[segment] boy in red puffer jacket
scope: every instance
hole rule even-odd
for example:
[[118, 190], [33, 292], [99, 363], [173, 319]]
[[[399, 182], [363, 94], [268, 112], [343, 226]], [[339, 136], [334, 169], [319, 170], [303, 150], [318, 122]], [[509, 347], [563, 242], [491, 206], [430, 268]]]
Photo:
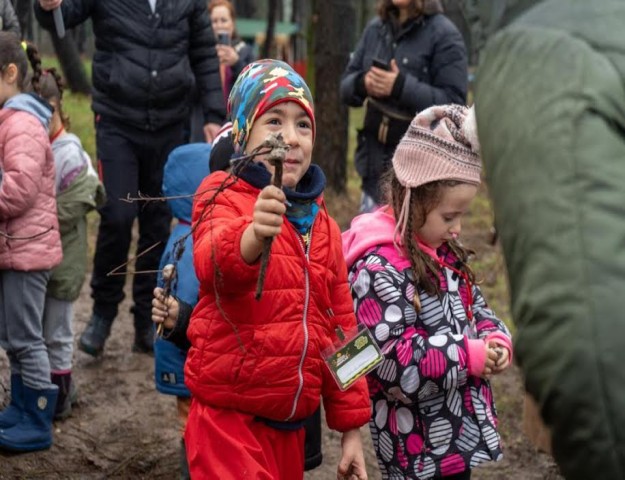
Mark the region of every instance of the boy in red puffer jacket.
[[[200, 185], [193, 210], [195, 271], [200, 282], [199, 301], [193, 313], [187, 335], [191, 343], [185, 368], [185, 379], [193, 398], [185, 436], [191, 478], [224, 480], [246, 478], [290, 479], [304, 478], [304, 420], [316, 411], [322, 396], [329, 427], [343, 432], [342, 453], [337, 472], [365, 480], [366, 474], [359, 428], [368, 422], [370, 415], [367, 387], [362, 378], [346, 391], [341, 392], [320, 353], [333, 342], [337, 325], [347, 330], [356, 325], [342, 252], [339, 227], [328, 215], [322, 198], [326, 180], [319, 166], [311, 165], [315, 128], [312, 97], [303, 79], [282, 61], [264, 60], [250, 64], [238, 78], [228, 99], [236, 153], [249, 154], [271, 134], [281, 134], [288, 147], [282, 178], [283, 189], [270, 185], [273, 168], [262, 155], [246, 166], [241, 159], [233, 164], [234, 177], [220, 171], [211, 175]], [[262, 246], [266, 238], [274, 238], [261, 300], [255, 298]]]

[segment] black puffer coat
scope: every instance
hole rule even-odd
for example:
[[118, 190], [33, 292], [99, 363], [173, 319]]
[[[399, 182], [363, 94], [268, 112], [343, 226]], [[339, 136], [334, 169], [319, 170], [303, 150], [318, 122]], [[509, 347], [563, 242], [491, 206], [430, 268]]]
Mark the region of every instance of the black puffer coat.
[[[91, 17], [96, 41], [96, 50], [93, 60], [93, 109], [95, 113], [105, 115], [146, 130], [155, 130], [187, 119], [191, 94], [196, 83], [201, 93], [205, 123], [222, 123], [225, 117], [225, 108], [219, 74], [219, 65], [214, 46], [215, 41], [204, 0], [158, 0], [154, 14], [147, 0], [64, 0], [61, 6], [66, 27], [70, 29]], [[52, 14], [41, 9], [35, 1], [35, 13], [42, 26], [48, 29], [54, 28]]]
[[[353, 107], [361, 107], [367, 95], [364, 85], [364, 76], [371, 67], [374, 57], [390, 64], [391, 58], [396, 60], [400, 73], [390, 97], [378, 100], [410, 118], [418, 112], [433, 105], [452, 103], [464, 104], [466, 100], [468, 76], [468, 63], [466, 49], [460, 31], [441, 13], [428, 14], [426, 9], [426, 15], [410, 22], [395, 30], [389, 22], [384, 22], [379, 18], [372, 20], [366, 28], [343, 75], [341, 82], [341, 97], [346, 104]], [[381, 175], [388, 165], [397, 144], [392, 142], [385, 145], [377, 141], [377, 131], [360, 130], [358, 137], [358, 145], [356, 153], [356, 164], [358, 172], [363, 179], [363, 191], [380, 202], [377, 183]], [[425, 2], [429, 5], [439, 6], [437, 2]]]

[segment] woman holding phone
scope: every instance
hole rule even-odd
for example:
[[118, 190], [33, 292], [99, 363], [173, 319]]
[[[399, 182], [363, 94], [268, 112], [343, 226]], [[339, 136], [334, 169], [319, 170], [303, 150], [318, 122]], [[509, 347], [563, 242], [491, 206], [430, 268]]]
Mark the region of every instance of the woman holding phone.
[[220, 72], [225, 99], [227, 101], [231, 89], [239, 74], [245, 66], [255, 60], [252, 47], [246, 44], [243, 40], [238, 37], [235, 26], [236, 16], [235, 10], [233, 4], [228, 0], [211, 0], [208, 5], [208, 9], [213, 31], [217, 40], [216, 50], [220, 61]]
[[416, 113], [434, 105], [453, 103], [462, 104], [466, 103], [468, 69], [466, 49], [460, 32], [443, 14], [440, 0], [378, 0], [378, 16], [368, 24], [346, 68], [341, 81], [341, 95], [343, 102], [352, 107], [365, 106], [364, 127], [358, 131], [355, 159], [357, 170], [362, 179], [362, 191], [361, 212], [373, 211], [381, 202], [378, 181], [390, 165], [392, 154]]

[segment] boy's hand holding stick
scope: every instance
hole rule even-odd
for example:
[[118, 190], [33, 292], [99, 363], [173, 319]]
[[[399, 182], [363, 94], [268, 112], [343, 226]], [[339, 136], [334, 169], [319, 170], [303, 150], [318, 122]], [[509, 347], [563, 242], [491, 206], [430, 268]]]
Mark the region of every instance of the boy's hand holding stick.
[[[284, 143], [282, 135], [278, 134], [277, 136], [272, 135], [267, 138], [261, 147], [269, 147], [271, 150], [266, 159], [268, 163], [274, 167], [274, 172], [272, 180], [272, 185], [280, 189], [282, 188], [283, 163], [287, 152], [289, 148], [288, 145]], [[261, 299], [263, 288], [273, 237], [266, 237], [263, 241], [263, 246], [260, 261], [260, 269], [255, 296], [256, 300]]]

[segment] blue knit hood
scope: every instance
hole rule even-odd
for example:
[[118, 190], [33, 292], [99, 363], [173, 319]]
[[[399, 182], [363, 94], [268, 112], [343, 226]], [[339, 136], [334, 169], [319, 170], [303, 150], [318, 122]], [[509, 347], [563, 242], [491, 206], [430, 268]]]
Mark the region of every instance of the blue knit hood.
[[[189, 195], [195, 193], [201, 182], [209, 173], [209, 157], [211, 149], [210, 143], [193, 143], [177, 147], [170, 153], [164, 169], [163, 184], [163, 194], [168, 197], [182, 195]], [[191, 222], [193, 197], [187, 197], [168, 200], [168, 204], [174, 217], [187, 222]]]

